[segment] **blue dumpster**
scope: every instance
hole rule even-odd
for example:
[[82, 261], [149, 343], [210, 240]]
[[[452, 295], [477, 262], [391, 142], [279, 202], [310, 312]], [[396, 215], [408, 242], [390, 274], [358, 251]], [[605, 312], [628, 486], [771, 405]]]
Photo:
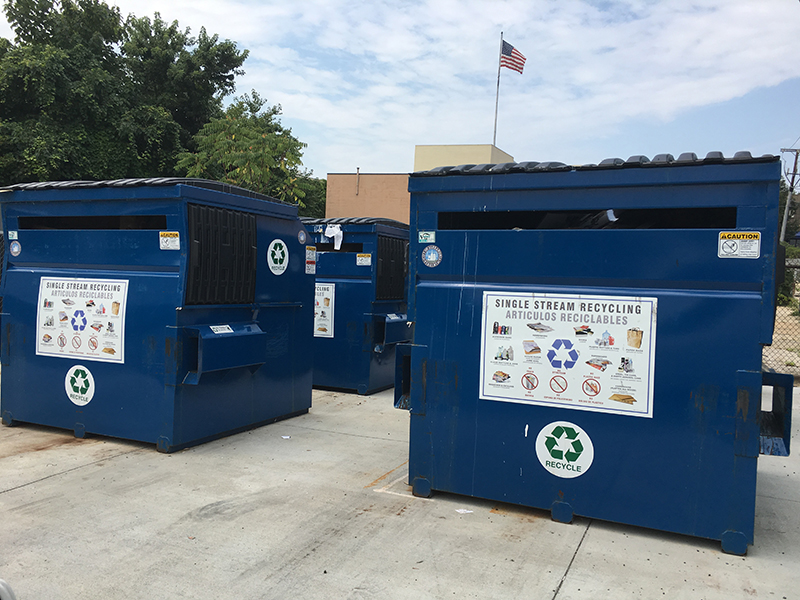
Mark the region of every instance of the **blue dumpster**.
[[314, 387], [355, 390], [360, 394], [368, 394], [393, 386], [395, 377], [395, 348], [398, 343], [411, 339], [406, 314], [406, 290], [408, 225], [393, 220], [363, 217], [352, 218], [302, 219], [309, 230], [316, 249], [316, 289], [314, 335]]
[[313, 277], [305, 272], [306, 232], [297, 216], [297, 208], [240, 188], [199, 179], [135, 179], [99, 182], [53, 182], [14, 185], [0, 193], [6, 248], [2, 288], [3, 298], [0, 405], [3, 424], [32, 423], [74, 430], [78, 438], [90, 433], [154, 443], [159, 450], [168, 452], [308, 411], [311, 403], [312, 365], [307, 350], [311, 340]]
[[[577, 515], [719, 540], [727, 553], [744, 554], [753, 538], [758, 453], [788, 455], [791, 418], [792, 376], [762, 371], [762, 346], [771, 343], [775, 316], [778, 208], [780, 161], [772, 156], [754, 158], [745, 152], [728, 159], [714, 152], [702, 159], [692, 154], [611, 159], [578, 168], [554, 161], [444, 167], [412, 174], [409, 274], [409, 320], [414, 322], [413, 343], [399, 347], [395, 404], [410, 411], [409, 482], [418, 497], [442, 491], [549, 509], [554, 520], [568, 522]], [[772, 409], [761, 410], [762, 384], [773, 388]]]

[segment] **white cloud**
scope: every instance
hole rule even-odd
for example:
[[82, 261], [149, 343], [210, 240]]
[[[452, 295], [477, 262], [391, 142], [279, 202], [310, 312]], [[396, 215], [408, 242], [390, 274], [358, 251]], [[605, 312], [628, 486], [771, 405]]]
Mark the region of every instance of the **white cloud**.
[[[657, 127], [669, 122], [680, 128], [681, 118], [702, 107], [721, 104], [800, 76], [797, 60], [800, 5], [784, 0], [496, 0], [413, 0], [383, 1], [307, 0], [291, 3], [275, 0], [179, 0], [166, 5], [152, 0], [118, 1], [123, 15], [151, 16], [158, 9], [165, 20], [176, 20], [196, 33], [201, 26], [252, 51], [236, 89], [240, 94], [254, 88], [270, 102], [283, 105], [283, 120], [308, 147], [305, 154], [307, 166], [320, 175], [330, 171], [403, 171], [411, 169], [414, 144], [491, 142], [500, 30], [528, 58], [524, 75], [502, 70], [498, 145], [521, 159], [574, 159], [570, 156], [542, 156], [539, 152], [560, 151], [582, 154], [604, 139], [632, 126]], [[741, 123], [744, 146], [760, 137], [746, 128], [746, 115]], [[702, 131], [690, 131], [683, 138], [706, 141]], [[787, 134], [789, 144], [800, 131], [800, 125]]]

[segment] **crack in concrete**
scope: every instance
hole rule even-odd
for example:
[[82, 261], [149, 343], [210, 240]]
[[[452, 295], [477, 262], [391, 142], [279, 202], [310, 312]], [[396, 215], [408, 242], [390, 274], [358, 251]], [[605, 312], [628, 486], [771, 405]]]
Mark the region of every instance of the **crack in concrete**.
[[140, 449], [133, 450], [114, 455], [109, 456], [81, 465], [62, 471], [55, 473], [4, 490], [0, 490], [0, 494], [11, 492], [28, 486], [84, 468], [99, 463], [120, 457], [125, 455], [144, 451]]
[[591, 525], [592, 521], [590, 520], [573, 555], [558, 585], [552, 598], [552, 600], [556, 600], [562, 586], [566, 579], [574, 561], [586, 536]]
[[358, 434], [326, 429], [322, 429], [311, 427], [294, 424], [290, 426], [299, 429], [328, 433], [332, 434], [371, 439], [408, 444], [408, 440], [396, 439], [388, 437], [381, 437], [372, 435]]

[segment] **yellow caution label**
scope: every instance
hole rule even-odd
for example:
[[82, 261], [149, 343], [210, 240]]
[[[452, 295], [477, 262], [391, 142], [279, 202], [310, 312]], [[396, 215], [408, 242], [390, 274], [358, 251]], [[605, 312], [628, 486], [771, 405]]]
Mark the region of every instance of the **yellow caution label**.
[[721, 232], [720, 235], [720, 240], [760, 240], [760, 232]]
[[761, 233], [756, 231], [730, 231], [719, 233], [718, 246], [718, 257], [723, 258], [746, 259], [755, 259], [760, 258], [760, 251]]
[[159, 242], [161, 250], [180, 250], [180, 234], [176, 231], [159, 231]]

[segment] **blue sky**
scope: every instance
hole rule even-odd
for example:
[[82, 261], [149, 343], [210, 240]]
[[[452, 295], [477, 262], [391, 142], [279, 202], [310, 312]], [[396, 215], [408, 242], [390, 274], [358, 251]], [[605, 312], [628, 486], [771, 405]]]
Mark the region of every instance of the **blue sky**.
[[[777, 154], [800, 139], [800, 33], [800, 2], [793, 0], [398, 0], [392, 2], [347, 0], [171, 0], [117, 0], [122, 15], [151, 16], [156, 12], [197, 32], [201, 26], [250, 50], [245, 75], [236, 81], [239, 94], [255, 89], [270, 103], [283, 105], [283, 122], [307, 145], [303, 164], [321, 178], [330, 172], [407, 172], [412, 170], [415, 144], [487, 144], [492, 140], [500, 33], [528, 58], [522, 75], [503, 68], [496, 145], [519, 160], [554, 160], [574, 164], [598, 162], [604, 158], [669, 153], [723, 151], [727, 156], [744, 149], [756, 154]], [[12, 37], [7, 23], [0, 19], [0, 37]]]

